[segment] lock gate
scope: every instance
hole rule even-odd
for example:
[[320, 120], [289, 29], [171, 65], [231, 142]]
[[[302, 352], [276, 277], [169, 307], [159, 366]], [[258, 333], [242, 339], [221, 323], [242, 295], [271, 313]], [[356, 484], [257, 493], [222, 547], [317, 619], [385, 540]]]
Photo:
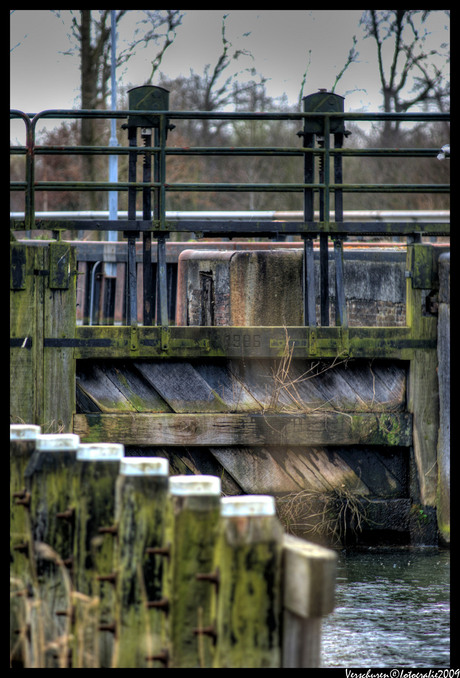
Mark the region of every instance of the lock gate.
[[[130, 90], [129, 111], [47, 111], [31, 116], [15, 110], [11, 115], [24, 121], [28, 143], [11, 151], [25, 155], [25, 182], [12, 182], [11, 189], [25, 192], [25, 219], [11, 219], [12, 231], [53, 230], [53, 243], [11, 243], [11, 290], [12, 418], [77, 432], [85, 442], [122, 442], [132, 454], [161, 452], [179, 472], [197, 473], [209, 470], [224, 477], [232, 492], [271, 491], [283, 498], [315, 490], [320, 494], [335, 492], [350, 506], [352, 494], [368, 505], [367, 529], [397, 531], [416, 541], [436, 541], [438, 529], [447, 541], [446, 521], [435, 513], [438, 505], [437, 451], [439, 423], [437, 321], [432, 305], [439, 285], [438, 263], [445, 250], [426, 239], [450, 234], [450, 225], [436, 222], [344, 221], [343, 202], [347, 192], [449, 192], [446, 184], [344, 184], [341, 164], [347, 156], [437, 157], [438, 149], [346, 149], [345, 121], [396, 119], [413, 121], [450, 119], [448, 114], [418, 113], [407, 114], [345, 113], [343, 97], [325, 91], [305, 97], [303, 113], [182, 112], [168, 110], [168, 93], [161, 88], [143, 87]], [[252, 326], [170, 324], [165, 242], [172, 232], [203, 238], [266, 238], [275, 244], [287, 236], [300, 236], [302, 317], [300, 323]], [[406, 319], [403, 327], [350, 326], [344, 282], [344, 241], [365, 236], [402, 238], [406, 245]], [[125, 320], [121, 326], [76, 325], [75, 313], [76, 251], [59, 235], [63, 231], [119, 231], [127, 241]], [[297, 191], [304, 196], [303, 220], [177, 220], [166, 218], [166, 198], [169, 191]], [[168, 183], [166, 159], [173, 155], [303, 156], [304, 181], [297, 184]], [[205, 120], [299, 120], [299, 146], [286, 148], [179, 148], [165, 144], [176, 123], [189, 118]], [[64, 222], [35, 218], [35, 193], [41, 190], [128, 191], [127, 220], [73, 219]], [[129, 155], [128, 182], [35, 181], [34, 158], [41, 153], [113, 153]], [[128, 147], [40, 147], [35, 140], [36, 123], [46, 118], [79, 118], [84, 117], [125, 119]], [[143, 266], [142, 323], [138, 323], [136, 243], [141, 240]], [[333, 270], [335, 326], [330, 325], [330, 265]], [[143, 219], [136, 217], [136, 192], [143, 192]], [[143, 158], [143, 181], [136, 181], [137, 159]], [[156, 281], [153, 277], [152, 248], [156, 256]], [[350, 524], [359, 520], [359, 512], [347, 517]], [[314, 218], [315, 201], [319, 208], [319, 221]], [[145, 145], [138, 146], [139, 129]]]

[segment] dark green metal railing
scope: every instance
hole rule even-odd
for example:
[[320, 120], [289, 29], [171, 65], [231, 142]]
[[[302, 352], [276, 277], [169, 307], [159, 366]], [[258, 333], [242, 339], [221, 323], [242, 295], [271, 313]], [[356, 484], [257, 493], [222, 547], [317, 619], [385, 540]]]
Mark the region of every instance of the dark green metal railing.
[[[321, 289], [327, 289], [327, 240], [333, 238], [337, 280], [339, 292], [336, 312], [340, 326], [347, 326], [343, 285], [342, 241], [350, 235], [387, 235], [408, 237], [413, 243], [425, 235], [450, 235], [450, 225], [439, 223], [389, 222], [348, 222], [343, 220], [343, 194], [348, 193], [449, 193], [449, 184], [346, 184], [342, 182], [342, 159], [348, 157], [436, 157], [440, 149], [392, 148], [356, 149], [342, 147], [346, 132], [342, 126], [345, 121], [366, 121], [437, 122], [450, 120], [448, 113], [349, 113], [326, 110], [291, 112], [254, 113], [153, 110], [130, 110], [121, 111], [83, 110], [48, 110], [34, 115], [12, 110], [10, 117], [25, 122], [26, 146], [11, 146], [10, 154], [25, 155], [25, 181], [10, 181], [10, 191], [24, 191], [25, 199], [24, 219], [11, 219], [12, 230], [76, 230], [121, 231], [128, 240], [128, 324], [134, 324], [137, 317], [136, 299], [135, 242], [141, 233], [144, 241], [144, 262], [150, 262], [151, 237], [157, 239], [157, 324], [167, 326], [166, 271], [165, 239], [173, 232], [198, 234], [202, 237], [275, 237], [290, 235], [301, 236], [304, 241], [304, 297], [305, 325], [316, 326], [314, 306], [313, 252], [312, 239], [319, 237], [321, 249]], [[171, 192], [191, 192], [197, 192], [299, 192], [304, 194], [304, 219], [300, 221], [213, 220], [206, 221], [166, 219], [166, 193]], [[165, 158], [172, 155], [304, 157], [304, 182], [298, 183], [168, 183]], [[170, 122], [183, 120], [264, 121], [282, 120], [302, 122], [304, 127], [297, 135], [304, 138], [301, 147], [215, 147], [173, 148], [166, 145], [168, 131], [175, 127]], [[36, 191], [128, 191], [128, 220], [66, 219], [62, 224], [54, 220], [37, 219], [35, 215]], [[41, 146], [36, 143], [37, 124], [47, 119], [77, 119], [81, 118], [127, 120], [129, 146]], [[129, 155], [128, 182], [35, 180], [35, 160], [37, 155]], [[153, 180], [136, 181], [136, 161], [139, 156], [153, 159]], [[153, 129], [153, 145], [137, 145], [137, 129], [147, 120]], [[144, 210], [143, 219], [136, 219], [136, 193], [143, 190]], [[319, 194], [321, 217], [314, 221], [313, 203], [315, 194]], [[322, 298], [321, 325], [328, 325], [327, 299]], [[335, 220], [330, 219], [330, 199], [333, 195], [335, 203]], [[314, 181], [316, 159], [319, 167], [319, 181]], [[146, 314], [144, 324], [152, 324], [151, 314]], [[312, 132], [314, 124], [319, 124], [320, 131]], [[334, 147], [330, 142], [331, 133], [334, 137]]]

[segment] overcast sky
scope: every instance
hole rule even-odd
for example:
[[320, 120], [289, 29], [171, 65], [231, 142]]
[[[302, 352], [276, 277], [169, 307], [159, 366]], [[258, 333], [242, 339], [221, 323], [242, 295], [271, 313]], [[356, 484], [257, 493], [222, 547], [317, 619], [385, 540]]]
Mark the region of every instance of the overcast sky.
[[[297, 101], [303, 74], [310, 58], [307, 93], [315, 91], [320, 87], [330, 88], [346, 59], [352, 44], [352, 36], [360, 31], [358, 26], [361, 10], [332, 11], [282, 10], [187, 10], [174, 44], [167, 50], [160, 69], [170, 78], [180, 74], [188, 75], [191, 67], [200, 74], [207, 63], [214, 64], [221, 50], [221, 24], [223, 14], [229, 12], [226, 35], [235, 47], [244, 46], [254, 55], [254, 62], [248, 58], [240, 60], [240, 66], [254, 64], [257, 71], [269, 79], [269, 93], [274, 97], [286, 92], [292, 104]], [[47, 10], [16, 10], [11, 17], [11, 108], [34, 112], [48, 108], [70, 108], [79, 106], [79, 57], [61, 54], [69, 48], [68, 29], [70, 13], [62, 9], [64, 22]], [[353, 97], [354, 107], [369, 105], [376, 94], [373, 46], [370, 42], [360, 47], [360, 63], [353, 65], [337, 92], [344, 95], [347, 89], [366, 89], [368, 93], [358, 92]], [[128, 67], [117, 74], [119, 81], [135, 86], [143, 83], [149, 75], [151, 67], [151, 51], [140, 48], [137, 57], [130, 61]], [[120, 48], [123, 40], [131, 38], [127, 26], [118, 39]], [[141, 11], [133, 11], [131, 15], [141, 15]], [[242, 37], [250, 31], [251, 36]]]
[[[240, 68], [254, 65], [258, 73], [269, 79], [267, 89], [271, 96], [276, 97], [286, 93], [291, 104], [297, 103], [304, 71], [310, 61], [304, 95], [317, 91], [321, 87], [330, 89], [347, 58], [355, 34], [358, 39], [359, 62], [351, 65], [335, 89], [336, 93], [346, 97], [345, 110], [378, 110], [381, 100], [374, 41], [362, 39], [362, 30], [358, 24], [363, 10], [185, 10], [185, 15], [174, 42], [166, 52], [160, 69], [172, 79], [180, 74], [187, 76], [192, 68], [201, 75], [206, 64], [214, 65], [221, 50], [221, 26], [223, 14], [229, 13], [226, 36], [235, 47], [246, 47], [254, 57], [254, 61], [242, 58], [238, 63]], [[70, 11], [61, 10], [62, 20], [48, 10], [16, 10], [11, 14], [10, 107], [31, 113], [53, 108], [80, 108], [80, 79], [78, 54], [71, 56], [63, 54], [69, 47]], [[142, 85], [150, 74], [152, 54], [150, 49], [139, 49], [138, 54], [116, 73], [119, 85]], [[124, 41], [132, 38], [128, 21], [124, 30], [121, 24], [118, 45], [121, 50]], [[141, 10], [133, 10], [130, 14], [131, 23], [142, 15]], [[444, 12], [439, 10], [440, 26], [446, 23]]]

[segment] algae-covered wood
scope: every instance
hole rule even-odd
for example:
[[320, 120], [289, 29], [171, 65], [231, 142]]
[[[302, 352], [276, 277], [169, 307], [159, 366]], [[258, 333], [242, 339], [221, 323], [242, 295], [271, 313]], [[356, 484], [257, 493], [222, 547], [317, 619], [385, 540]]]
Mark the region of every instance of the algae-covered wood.
[[86, 442], [106, 441], [139, 446], [164, 445], [176, 446], [231, 445], [261, 446], [270, 445], [339, 445], [354, 444], [407, 446], [412, 442], [411, 416], [405, 413], [361, 413], [316, 412], [307, 414], [264, 415], [260, 414], [138, 414], [134, 417], [129, 414], [80, 414], [74, 416], [74, 431]]
[[21, 284], [10, 289], [10, 411], [12, 421], [18, 422], [37, 423], [39, 396], [37, 378], [40, 372], [42, 357], [39, 347], [43, 337], [43, 316], [39, 311], [40, 303], [43, 303], [42, 292], [42, 280], [34, 274], [35, 270], [42, 268], [43, 251], [17, 243], [10, 244], [11, 272], [15, 270], [14, 262], [19, 260], [21, 269]]
[[76, 457], [77, 436], [70, 436], [69, 444], [60, 449], [41, 449], [40, 445], [47, 446], [53, 436], [38, 436], [35, 450], [25, 471], [26, 484], [30, 497], [30, 518], [34, 557], [31, 565], [36, 567], [32, 574], [34, 596], [36, 603], [31, 621], [31, 635], [38, 666], [53, 668], [65, 665], [68, 645], [71, 602], [71, 584], [68, 569], [73, 550], [74, 540], [74, 529], [73, 514], [66, 518], [68, 509], [74, 505], [77, 485], [74, 468]]
[[354, 412], [369, 412], [402, 411], [406, 404], [406, 367], [404, 363], [389, 363], [385, 361], [371, 361], [344, 360], [326, 361], [294, 359], [289, 355], [280, 360], [264, 359], [238, 360], [212, 359], [187, 361], [125, 361], [119, 360], [77, 361], [77, 374], [78, 412], [109, 412], [136, 411], [143, 412], [287, 412], [323, 410], [336, 410]]
[[114, 637], [112, 627], [115, 609], [114, 578], [114, 563], [115, 553], [114, 534], [110, 532], [100, 532], [100, 528], [112, 527], [114, 523], [115, 499], [115, 485], [119, 469], [119, 456], [118, 458], [96, 459], [77, 458], [75, 471], [78, 488], [78, 504], [75, 516], [75, 538], [73, 555], [75, 596], [74, 597], [72, 633], [73, 633], [72, 664], [74, 668], [111, 668]]
[[14, 668], [21, 668], [31, 665], [30, 649], [27, 637], [27, 627], [30, 622], [29, 598], [28, 594], [32, 581], [30, 567], [30, 560], [33, 556], [28, 508], [29, 499], [25, 486], [24, 471], [35, 449], [35, 440], [40, 431], [40, 426], [14, 425], [10, 428], [10, 665]]
[[75, 410], [75, 361], [72, 347], [54, 346], [52, 341], [54, 338], [71, 340], [75, 336], [76, 318], [76, 250], [67, 243], [52, 243], [45, 251], [45, 265], [49, 270], [49, 277], [44, 277], [43, 336], [43, 408], [42, 421], [50, 431], [70, 431], [72, 426], [72, 417]]
[[[117, 632], [113, 662], [114, 668], [145, 668], [159, 666], [152, 657], [162, 653], [161, 639], [162, 617], [168, 612], [160, 606], [151, 604], [163, 600], [162, 575], [164, 564], [164, 555], [152, 553], [151, 549], [161, 549], [163, 545], [165, 506], [169, 480], [162, 470], [168, 465], [166, 459], [144, 458], [129, 458], [123, 460], [116, 486], [116, 522], [117, 530], [116, 553], [116, 601], [115, 620]], [[131, 474], [130, 465], [142, 471], [146, 468], [144, 473]]]
[[335, 603], [335, 587], [337, 556], [335, 552], [290, 535], [283, 535], [283, 573], [282, 577], [283, 621], [282, 668], [319, 668], [321, 663], [321, 619], [333, 611]]
[[70, 431], [72, 426], [72, 416], [75, 410], [75, 361], [72, 347], [54, 344], [63, 340], [72, 341], [75, 335], [76, 317], [76, 264], [75, 249], [68, 244], [54, 243], [30, 247], [17, 243], [11, 243], [12, 278], [10, 285], [10, 409], [13, 420], [43, 425], [49, 431]]
[[212, 666], [212, 639], [203, 635], [203, 630], [212, 628], [211, 609], [212, 586], [209, 581], [196, 578], [200, 574], [207, 574], [211, 571], [220, 512], [220, 483], [218, 477], [208, 476], [176, 476], [170, 478], [170, 493], [166, 506], [166, 522], [164, 543], [170, 550], [170, 555], [165, 564], [163, 580], [163, 593], [169, 604], [168, 613], [164, 619], [164, 645], [169, 657], [167, 665], [171, 668], [203, 668]]
[[[281, 616], [280, 576], [282, 528], [275, 514], [273, 497], [240, 496], [223, 498], [219, 532], [214, 559], [214, 570], [218, 572], [218, 590], [213, 593], [213, 612], [215, 616], [216, 640], [213, 662], [213, 668], [280, 668]], [[267, 511], [266, 505], [273, 502], [273, 510]]]

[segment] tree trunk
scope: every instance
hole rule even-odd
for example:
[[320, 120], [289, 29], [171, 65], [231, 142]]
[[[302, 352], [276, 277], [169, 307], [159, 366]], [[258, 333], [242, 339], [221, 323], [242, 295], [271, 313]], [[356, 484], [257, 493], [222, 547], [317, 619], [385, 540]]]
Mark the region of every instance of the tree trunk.
[[[94, 60], [91, 44], [91, 10], [81, 10], [81, 105], [82, 109], [96, 109], [97, 91], [97, 65]], [[88, 146], [94, 145], [95, 141], [95, 119], [87, 118], [82, 118], [81, 123], [81, 145]], [[95, 155], [81, 155], [82, 169], [82, 176], [85, 177], [85, 181], [96, 181]], [[97, 209], [98, 199], [98, 193], [91, 191], [84, 194], [82, 207], [89, 209]]]

